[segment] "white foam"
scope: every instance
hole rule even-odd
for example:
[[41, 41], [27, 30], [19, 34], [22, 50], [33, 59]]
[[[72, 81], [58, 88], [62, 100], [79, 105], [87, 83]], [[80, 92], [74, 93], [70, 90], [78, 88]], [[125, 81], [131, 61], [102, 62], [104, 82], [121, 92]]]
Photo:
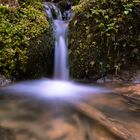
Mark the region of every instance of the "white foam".
[[36, 81], [31, 81], [23, 82], [15, 84], [9, 86], [4, 89], [5, 90], [10, 93], [17, 94], [23, 96], [30, 96], [44, 99], [57, 98], [68, 98], [66, 99], [75, 98], [84, 98], [90, 95], [95, 95], [97, 94], [109, 92], [107, 89], [95, 86], [87, 86], [82, 84], [78, 84], [73, 82], [62, 81], [54, 80], [34, 80]]

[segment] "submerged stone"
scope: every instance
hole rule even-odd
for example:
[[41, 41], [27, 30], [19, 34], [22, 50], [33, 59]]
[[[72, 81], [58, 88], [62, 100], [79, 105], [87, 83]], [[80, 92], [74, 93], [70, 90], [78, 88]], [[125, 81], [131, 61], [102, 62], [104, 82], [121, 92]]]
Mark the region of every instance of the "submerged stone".
[[7, 128], [1, 127], [0, 125], [0, 140], [16, 140], [16, 136], [14, 130]]

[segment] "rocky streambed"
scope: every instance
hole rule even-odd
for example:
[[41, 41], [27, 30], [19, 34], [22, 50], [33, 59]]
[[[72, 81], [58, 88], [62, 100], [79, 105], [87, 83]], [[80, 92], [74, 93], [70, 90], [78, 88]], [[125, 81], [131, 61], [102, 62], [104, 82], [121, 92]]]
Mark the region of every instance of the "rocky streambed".
[[[106, 94], [102, 94], [95, 96], [91, 96], [85, 100], [79, 101], [75, 100], [71, 101], [63, 100], [49, 100], [45, 102], [24, 98], [13, 96], [6, 94], [0, 94], [0, 139], [5, 140], [125, 140], [139, 140], [140, 136], [140, 102], [138, 94], [136, 99], [136, 93], [139, 93], [140, 85], [136, 84], [138, 85], [118, 87], [114, 85], [114, 93]], [[111, 87], [111, 85], [107, 85], [105, 86]]]

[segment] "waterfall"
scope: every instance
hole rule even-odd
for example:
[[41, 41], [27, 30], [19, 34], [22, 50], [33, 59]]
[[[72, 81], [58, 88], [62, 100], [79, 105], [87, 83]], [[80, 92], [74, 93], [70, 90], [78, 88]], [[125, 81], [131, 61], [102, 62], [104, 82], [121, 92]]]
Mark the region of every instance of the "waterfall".
[[49, 18], [53, 19], [57, 19], [62, 20], [62, 15], [60, 10], [57, 6], [57, 5], [51, 2], [45, 2], [45, 10]]
[[[69, 78], [68, 61], [68, 46], [67, 39], [68, 41], [67, 37], [68, 27], [68, 21], [64, 20], [63, 20], [62, 16], [63, 17], [61, 12], [59, 8], [54, 3], [46, 2], [45, 5], [45, 10], [49, 18], [52, 20], [53, 24], [53, 28], [55, 39], [55, 47], [54, 70], [54, 79], [61, 80], [68, 80]], [[70, 15], [65, 13], [65, 16]], [[69, 18], [64, 18], [67, 19]], [[67, 12], [68, 14], [68, 11]]]
[[62, 14], [60, 10], [54, 3], [46, 2], [45, 5], [46, 10], [45, 10], [48, 16], [53, 23], [53, 28], [55, 39], [55, 50], [54, 75], [54, 79], [44, 79], [29, 81], [22, 82], [7, 86], [0, 89], [0, 92], [4, 92], [8, 93], [15, 94], [22, 96], [26, 96], [28, 97], [30, 96], [34, 98], [46, 100], [51, 99], [59, 98], [64, 99], [64, 98], [73, 100], [74, 98], [78, 99], [82, 99], [94, 94], [105, 93], [110, 91], [104, 88], [93, 86], [95, 87], [81, 84], [78, 84], [74, 82], [69, 80], [68, 61], [68, 36], [67, 38], [68, 30], [68, 21], [72, 15], [69, 10], [66, 11]]

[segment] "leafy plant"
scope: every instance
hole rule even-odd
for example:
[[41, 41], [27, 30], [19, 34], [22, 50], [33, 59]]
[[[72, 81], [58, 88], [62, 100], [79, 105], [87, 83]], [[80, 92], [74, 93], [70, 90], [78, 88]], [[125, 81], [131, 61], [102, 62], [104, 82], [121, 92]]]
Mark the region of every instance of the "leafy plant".
[[32, 42], [36, 39], [36, 45], [38, 45], [41, 43], [40, 36], [45, 33], [46, 33], [46, 35], [49, 30], [49, 24], [46, 15], [42, 12], [41, 7], [39, 8], [36, 6], [42, 4], [38, 2], [40, 1], [34, 3], [34, 4], [29, 5], [34, 1], [29, 1], [28, 0], [29, 4], [27, 2], [15, 7], [8, 5], [0, 5], [0, 73], [2, 73], [8, 77], [13, 76], [18, 77], [20, 72], [21, 73], [26, 71], [26, 66], [28, 62], [28, 55], [27, 55], [31, 47]]
[[135, 64], [139, 64], [140, 60], [139, 53], [140, 55], [140, 47], [139, 49], [140, 41], [139, 37], [140, 35], [140, 25], [139, 27], [140, 19], [140, 1], [130, 0], [89, 0], [83, 1], [81, 0], [79, 4], [73, 7], [75, 13], [74, 17], [70, 23], [70, 31], [69, 35], [70, 41], [69, 46], [70, 44], [70, 55], [71, 73], [74, 77], [81, 78], [85, 77], [88, 78], [92, 77], [96, 79], [98, 77], [105, 74], [110, 71], [116, 71], [117, 74], [119, 70], [127, 65]]

